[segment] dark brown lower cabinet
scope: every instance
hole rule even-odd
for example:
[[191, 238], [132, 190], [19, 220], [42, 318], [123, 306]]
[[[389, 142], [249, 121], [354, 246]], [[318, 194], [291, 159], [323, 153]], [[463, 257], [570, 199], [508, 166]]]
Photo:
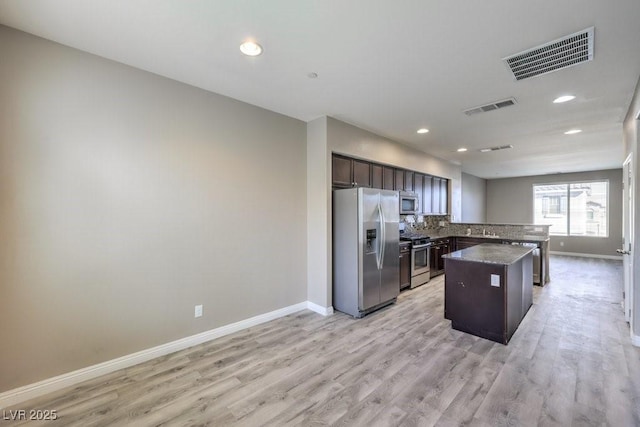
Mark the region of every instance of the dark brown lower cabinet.
[[476, 245], [481, 244], [486, 242], [486, 239], [477, 238], [469, 237], [456, 237], [456, 246], [455, 244], [456, 250], [458, 250], [465, 249]]
[[441, 257], [451, 252], [450, 240], [448, 239], [433, 240], [430, 250], [430, 277], [434, 277], [444, 273], [444, 259]]
[[402, 290], [410, 287], [411, 277], [411, 255], [410, 242], [400, 242], [400, 289]]

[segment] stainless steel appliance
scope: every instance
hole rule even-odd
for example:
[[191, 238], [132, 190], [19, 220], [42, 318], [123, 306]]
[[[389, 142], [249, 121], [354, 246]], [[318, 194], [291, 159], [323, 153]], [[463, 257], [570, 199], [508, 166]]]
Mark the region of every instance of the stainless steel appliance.
[[431, 278], [430, 269], [430, 254], [431, 246], [430, 237], [415, 233], [400, 233], [400, 239], [403, 240], [411, 241], [411, 283], [410, 287], [413, 288], [427, 283]]
[[399, 193], [400, 204], [399, 202], [400, 212], [398, 212], [402, 215], [414, 215], [420, 213], [418, 197], [416, 193], [410, 192], [405, 192], [403, 191]]
[[522, 246], [532, 248], [533, 250], [532, 255], [533, 253], [533, 283], [540, 285], [541, 283], [541, 256], [540, 249], [538, 244], [533, 242], [511, 242], [512, 245]]
[[399, 196], [397, 191], [362, 188], [334, 190], [333, 195], [333, 305], [335, 309], [358, 318], [370, 312], [395, 301], [399, 293], [400, 280], [399, 275]]

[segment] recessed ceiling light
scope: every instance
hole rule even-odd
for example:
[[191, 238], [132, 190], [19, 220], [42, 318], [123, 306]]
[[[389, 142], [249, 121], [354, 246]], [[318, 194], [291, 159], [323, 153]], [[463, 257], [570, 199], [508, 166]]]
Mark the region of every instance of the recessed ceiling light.
[[555, 103], [562, 103], [570, 101], [576, 98], [572, 95], [565, 95], [557, 98], [552, 102]]
[[428, 133], [429, 131], [429, 130], [425, 128], [420, 128], [422, 129], [417, 130], [417, 133], [422, 134]]
[[257, 56], [261, 54], [263, 49], [262, 48], [259, 44], [253, 41], [246, 41], [240, 45], [240, 51], [244, 54], [248, 56]]
[[467, 150], [467, 148], [461, 147], [462, 148], [458, 148], [457, 151], [460, 152], [466, 152]]
[[578, 129], [574, 129], [564, 132], [564, 134], [569, 135], [570, 135], [576, 134], [582, 132], [582, 130]]

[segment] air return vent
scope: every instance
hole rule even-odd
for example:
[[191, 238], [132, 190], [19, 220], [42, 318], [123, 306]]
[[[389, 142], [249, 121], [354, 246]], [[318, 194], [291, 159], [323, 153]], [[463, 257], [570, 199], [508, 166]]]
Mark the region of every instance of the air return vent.
[[513, 148], [513, 145], [505, 145], [501, 146], [497, 146], [493, 147], [483, 148], [478, 151], [482, 152], [489, 152], [496, 151]]
[[471, 108], [463, 111], [468, 115], [473, 115], [479, 113], [487, 112], [514, 105], [516, 102], [514, 98], [510, 98], [504, 100], [498, 101], [480, 106]]
[[512, 71], [516, 80], [520, 80], [548, 73], [579, 64], [593, 59], [594, 33], [594, 26], [587, 29], [567, 36], [562, 38], [508, 57], [503, 59]]

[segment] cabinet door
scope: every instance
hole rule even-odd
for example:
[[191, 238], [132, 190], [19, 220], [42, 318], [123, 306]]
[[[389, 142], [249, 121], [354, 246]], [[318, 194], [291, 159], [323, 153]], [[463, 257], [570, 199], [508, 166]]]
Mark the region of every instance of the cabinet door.
[[399, 191], [403, 191], [405, 189], [404, 184], [404, 178], [405, 174], [404, 173], [405, 171], [400, 169], [396, 169], [395, 172], [395, 180], [394, 189]]
[[[448, 240], [444, 246], [443, 245], [442, 255], [444, 255], [448, 254], [452, 252], [452, 242]], [[443, 262], [444, 264], [444, 261]]]
[[440, 192], [441, 186], [441, 178], [433, 177], [432, 182], [432, 189], [431, 198], [432, 208], [431, 212], [437, 214], [441, 212], [440, 204], [441, 202]]
[[394, 190], [394, 182], [395, 184], [394, 177], [395, 177], [394, 170], [393, 168], [384, 166], [386, 167], [383, 167], [383, 189], [392, 190]]
[[485, 240], [483, 239], [468, 237], [457, 237], [456, 240], [456, 249], [459, 250], [468, 248], [485, 242]]
[[335, 187], [349, 188], [353, 186], [352, 173], [352, 161], [351, 159], [336, 155], [332, 155], [332, 182]]
[[433, 177], [426, 175], [423, 181], [423, 213], [428, 214], [433, 213], [432, 201], [432, 197]]
[[414, 191], [414, 171], [410, 171], [406, 170], [404, 176], [404, 190], [407, 191]]
[[443, 178], [440, 181], [440, 189], [439, 194], [440, 200], [439, 204], [440, 208], [439, 212], [442, 214], [448, 214], [448, 180]]
[[410, 287], [411, 275], [411, 270], [410, 272], [411, 264], [411, 255], [410, 251], [406, 252], [400, 251], [400, 288], [402, 289]]
[[371, 187], [371, 166], [369, 162], [353, 159], [353, 176], [354, 186], [359, 187]]
[[441, 255], [439, 246], [435, 245], [430, 248], [430, 263], [431, 277], [433, 277], [436, 271], [439, 270], [439, 260]]
[[381, 165], [373, 164], [371, 166], [371, 187], [374, 188], [379, 189], [383, 189], [383, 168]]
[[422, 213], [424, 212], [423, 201], [423, 185], [424, 175], [415, 172], [414, 177], [414, 187], [413, 191], [417, 194], [418, 202], [418, 208], [421, 214]]

